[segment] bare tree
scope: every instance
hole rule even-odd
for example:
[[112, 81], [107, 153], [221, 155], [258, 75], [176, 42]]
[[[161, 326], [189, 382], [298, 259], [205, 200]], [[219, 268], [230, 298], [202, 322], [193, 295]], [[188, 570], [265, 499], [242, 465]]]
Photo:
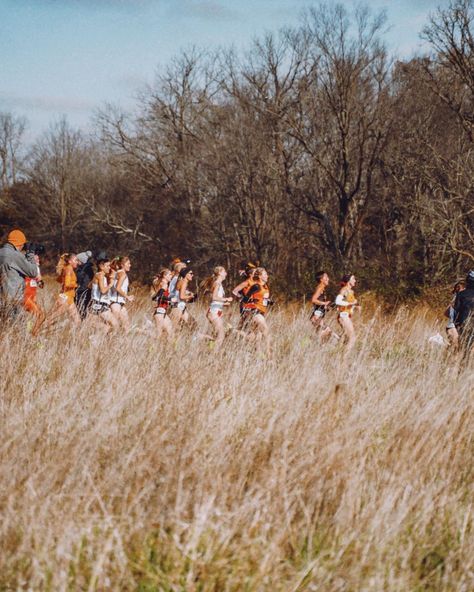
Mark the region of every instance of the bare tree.
[[428, 25], [424, 28], [423, 36], [431, 44], [432, 50], [431, 55], [422, 61], [424, 76], [420, 79], [430, 90], [451, 112], [459, 123], [461, 129], [456, 129], [456, 135], [452, 137], [453, 125], [442, 131], [443, 138], [440, 146], [435, 140], [432, 144], [433, 159], [438, 165], [436, 173], [431, 177], [437, 181], [432, 186], [432, 193], [440, 227], [440, 235], [445, 238], [445, 244], [455, 256], [459, 256], [474, 260], [474, 250], [471, 245], [474, 234], [473, 218], [474, 204], [474, 3], [470, 0], [452, 0], [447, 8], [437, 10], [431, 17]]
[[390, 129], [390, 113], [388, 108], [389, 72], [385, 49], [378, 39], [384, 20], [383, 15], [372, 17], [367, 8], [357, 8], [352, 18], [342, 5], [328, 6], [322, 5], [309, 11], [303, 31], [311, 44], [313, 65], [307, 77], [301, 81], [301, 102], [299, 108], [290, 121], [290, 135], [299, 141], [305, 152], [304, 167], [305, 188], [302, 192], [300, 206], [306, 215], [320, 225], [322, 243], [340, 263], [349, 260], [352, 256], [370, 205], [376, 197], [375, 178]]
[[0, 112], [0, 189], [5, 190], [17, 181], [20, 162], [20, 157], [19, 155], [26, 126], [26, 119], [21, 117], [17, 117], [10, 113], [6, 113]]
[[276, 35], [268, 33], [260, 40], [255, 40], [251, 48], [242, 59], [233, 52], [228, 52], [222, 57], [221, 66], [222, 76], [221, 80], [225, 99], [232, 106], [234, 121], [228, 119], [229, 149], [224, 158], [219, 160], [222, 171], [227, 171], [235, 164], [235, 172], [231, 173], [234, 180], [226, 197], [226, 205], [234, 207], [238, 217], [233, 226], [233, 233], [237, 239], [233, 249], [241, 255], [252, 253], [260, 260], [272, 260], [275, 271], [286, 267], [290, 256], [295, 261], [294, 253], [286, 248], [290, 239], [295, 250], [298, 246], [298, 236], [289, 220], [293, 216], [292, 206], [299, 177], [299, 159], [302, 153], [301, 145], [288, 134], [288, 121], [299, 100], [299, 81], [308, 69], [308, 54], [306, 39], [296, 31], [282, 30]]
[[56, 231], [61, 249], [65, 249], [70, 240], [71, 233], [77, 225], [81, 223], [81, 217], [84, 212], [83, 192], [86, 191], [85, 174], [90, 161], [87, 143], [80, 132], [71, 128], [64, 118], [54, 124], [32, 147], [29, 157], [28, 175], [33, 191], [31, 198], [36, 205], [37, 215], [45, 227]]
[[427, 76], [426, 81], [432, 90], [457, 116], [472, 142], [474, 141], [474, 36], [473, 32], [474, 18], [474, 4], [472, 0], [452, 0], [447, 8], [443, 9], [439, 8], [431, 17], [429, 24], [423, 29], [423, 36], [432, 46], [432, 55], [424, 63]]

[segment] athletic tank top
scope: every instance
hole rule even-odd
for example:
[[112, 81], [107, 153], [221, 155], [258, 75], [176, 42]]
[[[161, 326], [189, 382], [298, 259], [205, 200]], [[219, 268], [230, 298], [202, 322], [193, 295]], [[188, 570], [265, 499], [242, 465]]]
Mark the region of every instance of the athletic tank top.
[[161, 308], [166, 310], [168, 308], [169, 304], [169, 290], [161, 288], [160, 289], [154, 298], [155, 304], [155, 308]]
[[[110, 290], [103, 294], [101, 293], [98, 282], [93, 282], [91, 290], [91, 296], [94, 301], [105, 304], [110, 304]], [[101, 281], [107, 281], [105, 277]]]
[[[125, 303], [126, 299], [118, 293], [116, 287], [118, 282], [118, 278], [116, 277], [113, 285], [110, 291], [110, 297], [112, 302]], [[129, 284], [129, 280], [128, 275], [125, 275], [125, 278], [120, 289], [128, 295]]]
[[[223, 310], [224, 306], [224, 302], [218, 301], [214, 301], [213, 299], [210, 304], [210, 310], [212, 311], [219, 310]], [[223, 287], [221, 283], [218, 290], [218, 295], [221, 299], [225, 297], [225, 292]]]
[[268, 306], [268, 302], [270, 298], [269, 288], [267, 284], [263, 284], [259, 282], [255, 282], [248, 291], [247, 293], [250, 297], [250, 301], [244, 305], [244, 310], [258, 310], [261, 314], [265, 314], [267, 310]]
[[38, 283], [36, 278], [32, 278], [26, 277], [25, 280], [24, 297], [24, 301], [31, 300], [35, 300], [36, 296]]
[[[356, 301], [356, 299], [354, 293], [351, 289], [348, 289], [343, 296], [345, 301], [349, 303], [352, 303]], [[352, 316], [353, 308], [354, 308], [352, 304], [347, 305], [349, 306], [338, 306], [338, 312], [349, 313], [349, 316]]]
[[[322, 312], [324, 312], [326, 311], [326, 307], [323, 305], [315, 304], [313, 305], [313, 309], [314, 311], [318, 310]], [[326, 294], [325, 291], [319, 295], [318, 300], [323, 301], [327, 301], [328, 299]]]
[[179, 302], [179, 293], [176, 288], [179, 277], [180, 276], [175, 276], [170, 280], [169, 287], [169, 294], [172, 302], [176, 303]]

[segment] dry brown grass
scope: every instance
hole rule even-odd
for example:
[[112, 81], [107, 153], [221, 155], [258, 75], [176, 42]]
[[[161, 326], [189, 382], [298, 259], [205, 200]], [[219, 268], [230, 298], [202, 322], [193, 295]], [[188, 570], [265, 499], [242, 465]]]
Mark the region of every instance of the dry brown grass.
[[[318, 347], [312, 334], [307, 311], [294, 317], [286, 310], [272, 314], [273, 354], [269, 359], [254, 353], [246, 345], [231, 339], [218, 354], [186, 334], [167, 348], [147, 334], [136, 331], [123, 338], [99, 336], [91, 342], [87, 326], [76, 332], [68, 327], [33, 341], [23, 325], [1, 331], [1, 463], [0, 590], [281, 591], [472, 591], [474, 587], [473, 488], [474, 477], [473, 398], [474, 373], [426, 342], [437, 327], [423, 311], [401, 311], [393, 317], [368, 316], [358, 321], [359, 343], [349, 361], [334, 347]], [[139, 301], [133, 322], [142, 327], [149, 305]], [[198, 321], [206, 327], [202, 310]]]

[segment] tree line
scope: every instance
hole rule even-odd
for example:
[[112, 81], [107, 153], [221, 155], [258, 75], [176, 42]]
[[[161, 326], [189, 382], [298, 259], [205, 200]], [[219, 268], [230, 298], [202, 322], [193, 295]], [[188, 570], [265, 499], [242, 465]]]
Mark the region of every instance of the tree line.
[[191, 257], [202, 270], [221, 264], [234, 271], [242, 260], [258, 261], [270, 268], [273, 285], [293, 297], [311, 288], [315, 272], [322, 268], [335, 275], [348, 271], [359, 274], [366, 286], [402, 295], [415, 292], [428, 284], [453, 280], [474, 261], [474, 6], [472, 0], [453, 0], [447, 8], [435, 10], [421, 33], [431, 50], [405, 61], [392, 59], [383, 41], [384, 17], [360, 6], [351, 12], [341, 5], [318, 5], [306, 10], [298, 26], [257, 38], [242, 54], [230, 48], [211, 52], [195, 48], [181, 53], [159, 74], [154, 85], [141, 91], [134, 113], [126, 113], [109, 104], [96, 115], [93, 135], [74, 129], [62, 118], [31, 146], [23, 146], [25, 121], [11, 113], [0, 113], [0, 231], [16, 225], [55, 254], [72, 249], [103, 249], [130, 255], [136, 271], [144, 277], [175, 256]]

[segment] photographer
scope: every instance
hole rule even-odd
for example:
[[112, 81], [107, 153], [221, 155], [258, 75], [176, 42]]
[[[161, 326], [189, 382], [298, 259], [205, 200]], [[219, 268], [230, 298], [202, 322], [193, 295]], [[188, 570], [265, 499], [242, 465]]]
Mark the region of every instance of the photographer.
[[15, 229], [10, 232], [7, 238], [7, 242], [0, 250], [0, 306], [12, 318], [16, 316], [23, 306], [24, 296], [25, 278], [36, 278], [39, 273], [39, 268], [35, 261], [35, 254], [27, 251], [26, 255], [22, 252], [26, 243], [26, 238], [24, 234], [21, 230]]
[[465, 289], [458, 291], [455, 300], [453, 307], [454, 311], [454, 323], [458, 333], [462, 350], [463, 348], [465, 360], [471, 356], [474, 345], [474, 270], [470, 270], [467, 275], [465, 282]]

